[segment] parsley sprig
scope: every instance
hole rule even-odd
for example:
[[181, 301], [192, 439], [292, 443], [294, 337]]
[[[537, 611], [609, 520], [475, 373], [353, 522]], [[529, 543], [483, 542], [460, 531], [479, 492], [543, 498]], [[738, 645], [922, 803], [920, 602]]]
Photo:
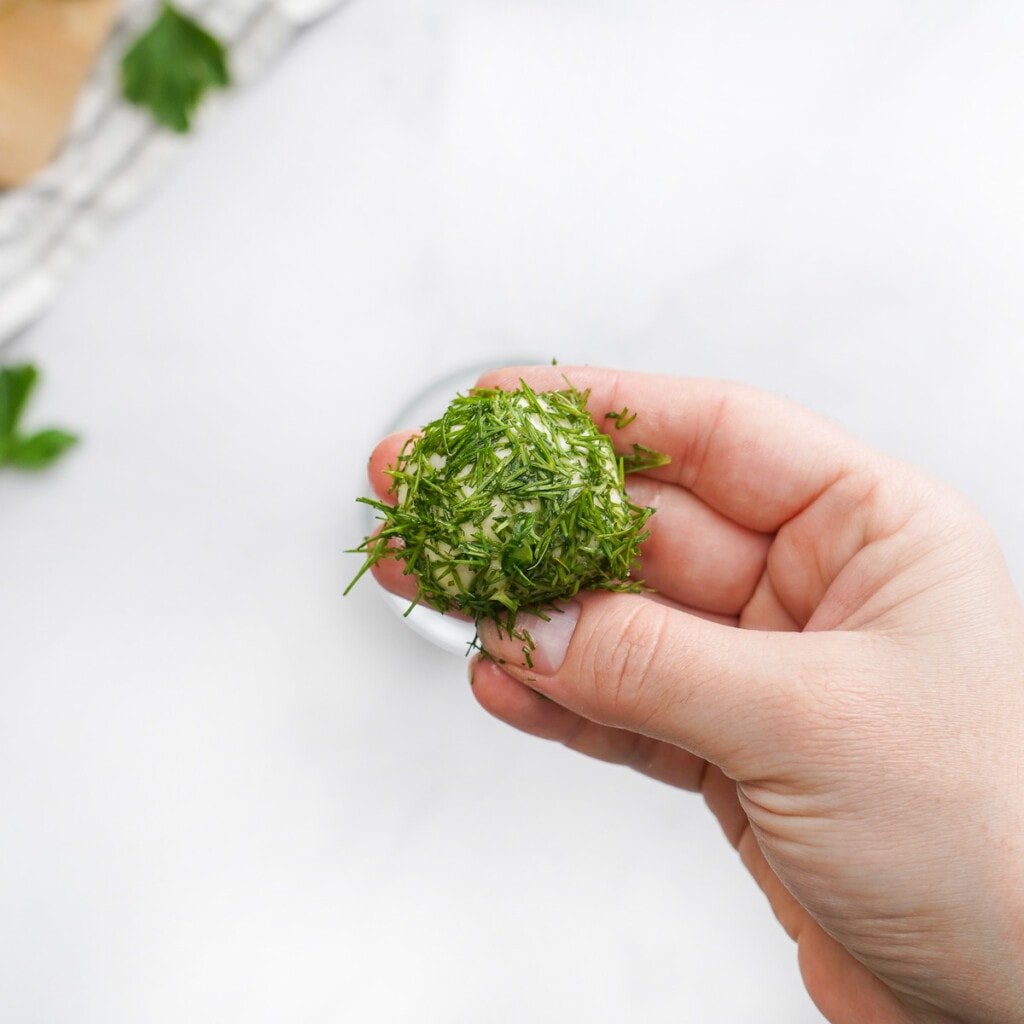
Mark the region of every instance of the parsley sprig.
[[148, 109], [157, 121], [179, 133], [187, 132], [200, 102], [210, 89], [227, 87], [230, 83], [226, 52], [222, 43], [195, 20], [168, 3], [163, 3], [158, 17], [127, 51], [122, 60], [122, 91], [130, 102]]
[[44, 468], [52, 463], [77, 441], [76, 436], [59, 429], [51, 428], [28, 434], [21, 432], [21, 421], [27, 403], [38, 381], [38, 370], [31, 364], [0, 368], [0, 466], [6, 465], [32, 470]]
[[[455, 398], [445, 413], [404, 444], [391, 473], [395, 506], [372, 498], [358, 498], [378, 511], [383, 522], [379, 531], [354, 550], [367, 556], [346, 594], [372, 565], [386, 558], [399, 559], [418, 582], [418, 594], [410, 609], [422, 600], [443, 612], [456, 609], [478, 622], [487, 619], [514, 633], [516, 617], [522, 610], [541, 614], [585, 588], [637, 592], [645, 587], [631, 575], [652, 509], [632, 504], [623, 488], [626, 463], [586, 411], [588, 394], [575, 389], [538, 393], [521, 381], [518, 390], [476, 389]], [[523, 654], [530, 661], [529, 642]]]

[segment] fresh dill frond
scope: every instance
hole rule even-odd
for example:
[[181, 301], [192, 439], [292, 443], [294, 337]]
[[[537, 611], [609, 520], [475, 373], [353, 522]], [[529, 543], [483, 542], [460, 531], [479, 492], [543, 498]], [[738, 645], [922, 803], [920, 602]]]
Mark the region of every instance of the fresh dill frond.
[[631, 502], [624, 488], [624, 473], [641, 454], [643, 465], [663, 465], [669, 457], [634, 444], [634, 456], [618, 457], [608, 436], [600, 431], [586, 409], [588, 393], [573, 389], [537, 393], [522, 381], [516, 390], [474, 389], [454, 399], [444, 414], [405, 443], [390, 474], [395, 505], [372, 498], [357, 499], [379, 511], [382, 526], [356, 549], [367, 557], [346, 593], [370, 567], [386, 557], [400, 560], [419, 585], [413, 606], [421, 601], [443, 612], [456, 609], [479, 623], [488, 619], [524, 641], [523, 658], [531, 665], [533, 644], [527, 633], [516, 632], [516, 617], [522, 610], [542, 615], [583, 588], [638, 592], [646, 588], [631, 576], [653, 510]]

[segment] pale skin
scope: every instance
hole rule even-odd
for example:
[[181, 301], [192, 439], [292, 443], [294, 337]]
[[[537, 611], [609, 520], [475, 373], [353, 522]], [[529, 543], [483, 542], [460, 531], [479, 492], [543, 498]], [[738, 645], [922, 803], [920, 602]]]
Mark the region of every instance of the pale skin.
[[[530, 669], [523, 662], [522, 643], [483, 627], [481, 637], [492, 658], [472, 662], [473, 693], [487, 712], [524, 731], [702, 795], [798, 949], [800, 970], [810, 996], [832, 1024], [938, 1024], [944, 1022], [1024, 1023], [1024, 611], [992, 532], [968, 500], [917, 469], [862, 444], [827, 420], [781, 398], [738, 384], [562, 366], [506, 369], [485, 375], [481, 385], [513, 388], [522, 376], [534, 389], [590, 388], [589, 410], [621, 451], [636, 441], [671, 454], [671, 465], [629, 479], [633, 500], [656, 507], [638, 569], [654, 595], [581, 593], [550, 621], [525, 620], [537, 646]], [[370, 458], [371, 483], [386, 498], [391, 465], [405, 434], [384, 439]], [[416, 585], [396, 561], [384, 561], [374, 571], [382, 585], [411, 597]], [[626, 406], [640, 415], [621, 432], [603, 414]]]

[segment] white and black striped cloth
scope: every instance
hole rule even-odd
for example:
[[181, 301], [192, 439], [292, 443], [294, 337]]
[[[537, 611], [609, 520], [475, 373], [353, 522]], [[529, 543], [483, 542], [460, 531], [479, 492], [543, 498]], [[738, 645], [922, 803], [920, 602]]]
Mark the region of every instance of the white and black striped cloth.
[[[143, 111], [126, 103], [120, 96], [119, 62], [127, 46], [157, 16], [157, 0], [129, 0], [121, 11], [77, 103], [68, 135], [55, 161], [23, 187], [0, 193], [0, 346], [9, 341], [45, 309], [68, 276], [89, 253], [113, 221], [151, 188], [189, 139], [160, 127]], [[301, 30], [327, 13], [339, 0], [201, 0], [191, 3], [181, 5], [227, 45], [234, 87], [242, 87], [259, 75]], [[204, 102], [203, 121], [230, 98], [230, 92], [217, 91]]]

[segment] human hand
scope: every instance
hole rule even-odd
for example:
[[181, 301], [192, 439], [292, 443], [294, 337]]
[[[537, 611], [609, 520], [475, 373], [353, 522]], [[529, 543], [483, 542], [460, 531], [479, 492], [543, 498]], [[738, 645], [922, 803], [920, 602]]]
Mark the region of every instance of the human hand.
[[[547, 367], [490, 372], [480, 384], [512, 388], [522, 376], [534, 389], [591, 388], [589, 409], [605, 430], [604, 412], [629, 406], [640, 416], [612, 438], [625, 451], [636, 441], [672, 454], [672, 465], [629, 478], [632, 500], [655, 507], [639, 571], [655, 595], [581, 593], [547, 621], [520, 617], [537, 646], [529, 669], [522, 662], [522, 643], [481, 625], [481, 639], [490, 658], [472, 663], [475, 696], [489, 712], [520, 729], [702, 794], [798, 948], [802, 976], [812, 998], [831, 1022], [1024, 1022], [1024, 613], [992, 533], [969, 502], [920, 471], [861, 444], [829, 422], [787, 401], [742, 385], [580, 368]], [[383, 498], [401, 439], [393, 436], [380, 444], [371, 459], [371, 481]], [[388, 589], [413, 596], [416, 584], [388, 559], [373, 570]]]

